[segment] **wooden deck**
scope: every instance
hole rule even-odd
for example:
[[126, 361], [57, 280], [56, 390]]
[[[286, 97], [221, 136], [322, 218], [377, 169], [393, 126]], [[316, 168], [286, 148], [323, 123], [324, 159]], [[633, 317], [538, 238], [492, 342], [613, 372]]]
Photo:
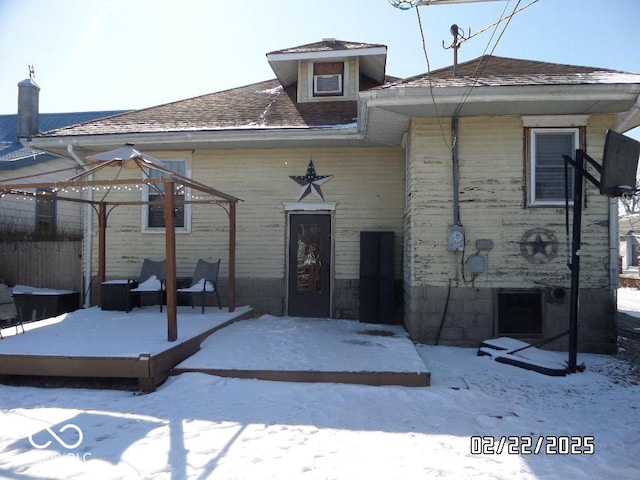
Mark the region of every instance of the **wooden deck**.
[[[8, 346], [13, 339], [10, 337], [0, 341], [0, 379], [4, 376], [16, 376], [82, 377], [105, 378], [137, 378], [141, 391], [150, 392], [168, 377], [172, 368], [198, 351], [203, 340], [216, 331], [240, 320], [253, 317], [253, 309], [239, 309], [236, 315], [226, 314], [229, 318], [219, 322], [213, 322], [210, 328], [205, 328], [196, 334], [174, 342], [166, 342], [166, 347], [149, 353], [141, 353], [137, 355], [121, 355], [114, 351], [112, 355], [102, 352], [98, 355], [74, 354], [70, 344], [69, 354], [34, 353], [33, 348], [29, 353], [11, 352], [4, 351], [3, 347]], [[24, 334], [16, 335], [15, 340], [22, 340], [36, 332], [28, 331]], [[136, 322], [135, 311], [131, 314], [131, 320]], [[133, 331], [129, 335], [136, 335]]]
[[[174, 368], [171, 373], [200, 372], [217, 376], [291, 382], [322, 382], [355, 384], [376, 386], [389, 385], [413, 387], [430, 386], [430, 373], [404, 329], [400, 326], [369, 324], [351, 320], [274, 317], [266, 316], [237, 323], [213, 335], [204, 342], [200, 351]], [[238, 343], [238, 338], [247, 340]]]
[[[5, 376], [44, 377], [107, 379], [135, 379], [143, 392], [151, 392], [169, 376], [189, 372], [197, 372], [226, 377], [258, 379], [272, 381], [345, 383], [377, 386], [386, 385], [421, 387], [430, 386], [430, 373], [419, 357], [411, 341], [401, 334], [394, 336], [392, 347], [378, 346], [382, 339], [371, 336], [370, 327], [356, 321], [346, 321], [334, 320], [319, 320], [327, 336], [315, 335], [307, 330], [315, 319], [292, 319], [272, 317], [267, 320], [253, 318], [253, 309], [243, 306], [233, 313], [212, 309], [202, 316], [188, 308], [179, 311], [180, 336], [177, 341], [167, 342], [165, 317], [153, 307], [130, 312], [108, 312], [95, 308], [77, 311], [59, 324], [30, 329], [28, 323], [26, 333], [10, 336], [0, 342], [0, 383]], [[332, 361], [342, 353], [341, 362]], [[380, 363], [381, 352], [387, 356]]]
[[184, 368], [178, 366], [171, 371], [173, 375], [188, 372], [199, 372], [223, 377], [227, 377], [289, 382], [313, 382], [340, 383], [377, 386], [388, 385], [392, 386], [425, 387], [430, 385], [430, 373], [426, 368], [419, 372], [397, 372], [363, 371], [359, 372], [341, 371], [282, 370], [255, 370], [200, 368]]

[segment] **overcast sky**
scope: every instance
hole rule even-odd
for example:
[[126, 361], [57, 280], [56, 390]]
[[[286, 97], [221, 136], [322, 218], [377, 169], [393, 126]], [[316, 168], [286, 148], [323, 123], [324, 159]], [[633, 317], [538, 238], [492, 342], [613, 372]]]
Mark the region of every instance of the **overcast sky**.
[[[0, 0], [0, 114], [17, 113], [17, 83], [28, 77], [28, 64], [35, 66], [35, 80], [41, 88], [40, 109], [44, 113], [144, 108], [274, 78], [265, 56], [267, 52], [318, 41], [329, 38], [388, 45], [387, 74], [403, 77], [427, 72], [416, 9], [405, 11], [394, 8], [385, 0], [249, 0], [239, 1], [217, 0]], [[606, 68], [640, 73], [640, 0], [540, 0], [513, 17], [496, 46], [496, 41], [506, 22], [501, 23], [492, 39], [493, 28], [470, 39], [460, 50], [460, 61], [466, 61], [492, 51], [495, 55]], [[533, 0], [498, 0], [470, 4], [425, 6], [419, 8], [431, 69], [452, 64], [452, 51], [441, 47], [451, 43], [450, 27], [454, 22], [472, 35], [497, 21], [503, 13], [528, 5]]]

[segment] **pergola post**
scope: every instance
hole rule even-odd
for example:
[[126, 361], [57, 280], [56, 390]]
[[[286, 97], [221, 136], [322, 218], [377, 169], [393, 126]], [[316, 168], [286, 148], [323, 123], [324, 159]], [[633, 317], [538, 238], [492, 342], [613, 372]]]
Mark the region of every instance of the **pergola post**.
[[229, 253], [228, 268], [228, 296], [229, 312], [235, 312], [235, 283], [236, 239], [236, 202], [233, 201], [229, 203], [229, 245], [228, 249]]
[[106, 205], [104, 202], [100, 202], [98, 206], [98, 226], [99, 230], [98, 241], [98, 274], [97, 283], [98, 281], [97, 290], [97, 304], [101, 305], [102, 293], [102, 285], [106, 277], [106, 236], [107, 220]]
[[174, 181], [168, 177], [164, 182], [165, 189], [163, 206], [165, 223], [166, 255], [166, 287], [168, 341], [175, 341], [177, 338], [177, 301], [176, 258], [175, 219], [174, 215], [175, 203]]

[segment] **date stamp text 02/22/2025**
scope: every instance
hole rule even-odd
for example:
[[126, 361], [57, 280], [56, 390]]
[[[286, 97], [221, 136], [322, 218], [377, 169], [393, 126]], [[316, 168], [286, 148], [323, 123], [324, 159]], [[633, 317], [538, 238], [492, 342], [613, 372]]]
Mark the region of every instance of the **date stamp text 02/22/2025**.
[[470, 436], [470, 453], [474, 455], [501, 454], [503, 453], [519, 455], [535, 454], [558, 455], [591, 455], [595, 454], [595, 436], [542, 436], [502, 436], [498, 437], [490, 436]]

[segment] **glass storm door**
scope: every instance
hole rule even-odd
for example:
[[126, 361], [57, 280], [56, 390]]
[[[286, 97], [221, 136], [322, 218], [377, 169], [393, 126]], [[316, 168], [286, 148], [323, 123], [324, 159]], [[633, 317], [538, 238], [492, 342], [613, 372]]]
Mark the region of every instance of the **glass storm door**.
[[326, 318], [330, 316], [330, 288], [331, 256], [330, 215], [306, 214], [291, 214], [290, 218], [288, 308], [289, 316], [316, 317]]

